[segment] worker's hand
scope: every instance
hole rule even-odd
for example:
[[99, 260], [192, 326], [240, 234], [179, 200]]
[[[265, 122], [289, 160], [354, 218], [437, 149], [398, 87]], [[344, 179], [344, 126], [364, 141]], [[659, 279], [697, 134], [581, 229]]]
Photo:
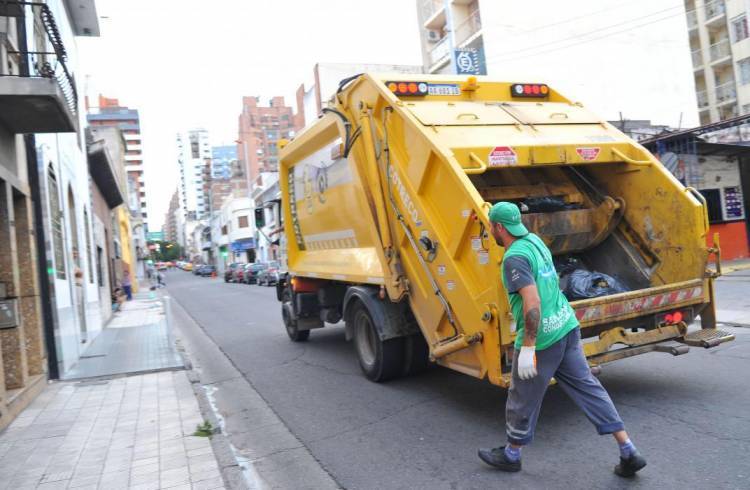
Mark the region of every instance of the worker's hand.
[[518, 363], [517, 369], [519, 378], [523, 380], [531, 379], [537, 375], [536, 364], [535, 347], [527, 346], [522, 346], [517, 359]]

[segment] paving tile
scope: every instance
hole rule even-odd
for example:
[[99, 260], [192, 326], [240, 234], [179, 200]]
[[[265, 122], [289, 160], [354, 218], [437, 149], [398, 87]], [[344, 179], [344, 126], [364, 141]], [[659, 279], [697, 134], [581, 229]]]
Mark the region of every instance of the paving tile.
[[161, 487], [157, 477], [155, 481], [134, 485], [128, 486], [129, 490], [159, 490]]
[[223, 480], [220, 476], [214, 478], [200, 481], [196, 482], [193, 482], [192, 487], [195, 490], [207, 490], [219, 488], [223, 488]]
[[45, 490], [65, 490], [68, 486], [69, 480], [62, 480], [58, 481], [50, 482], [40, 484], [35, 488]]
[[180, 483], [180, 484], [165, 486], [160, 487], [163, 489], [174, 490], [190, 490], [193, 488], [190, 483]]
[[160, 480], [160, 474], [157, 470], [153, 472], [144, 474], [132, 475], [129, 481], [130, 486], [153, 484], [155, 483], [158, 487]]
[[146, 474], [150, 473], [157, 472], [161, 469], [158, 462], [154, 462], [154, 463], [142, 465], [134, 467], [131, 467], [130, 474], [131, 472], [131, 476]]
[[196, 464], [190, 465], [190, 471], [194, 473], [198, 473], [206, 471], [214, 470], [218, 470], [218, 465], [215, 460], [211, 461], [201, 462]]
[[213, 470], [203, 471], [199, 472], [195, 472], [191, 471], [191, 481], [194, 482], [213, 479], [222, 476], [217, 468]]
[[75, 476], [70, 481], [68, 488], [92, 487], [96, 488], [99, 481], [100, 477], [99, 475], [92, 475], [90, 476], [80, 476], [82, 477]]
[[41, 483], [54, 482], [62, 480], [68, 480], [72, 478], [73, 474], [72, 469], [67, 471], [57, 472], [51, 472], [45, 473], [42, 477], [40, 481]]
[[213, 450], [211, 446], [207, 446], [205, 447], [201, 447], [196, 449], [188, 450], [187, 452], [188, 458], [207, 454], [211, 454], [213, 457]]

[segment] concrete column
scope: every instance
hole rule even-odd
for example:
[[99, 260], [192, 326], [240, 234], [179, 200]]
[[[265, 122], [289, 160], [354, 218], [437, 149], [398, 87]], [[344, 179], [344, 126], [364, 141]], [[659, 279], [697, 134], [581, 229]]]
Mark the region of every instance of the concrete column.
[[18, 192], [14, 197], [14, 210], [17, 252], [17, 263], [21, 272], [19, 279], [19, 309], [25, 341], [25, 348], [27, 359], [27, 374], [32, 375], [44, 374], [46, 370], [46, 359], [43, 336], [38, 280], [37, 265], [32, 213], [32, 204], [30, 198]]
[[[13, 188], [6, 182], [2, 182], [0, 186], [0, 280], [5, 284], [7, 297], [15, 298], [19, 297], [19, 274], [14, 216], [13, 195]], [[0, 350], [2, 354], [5, 384], [7, 390], [21, 388], [26, 385], [27, 373], [26, 353], [22, 321], [15, 328], [0, 329]]]

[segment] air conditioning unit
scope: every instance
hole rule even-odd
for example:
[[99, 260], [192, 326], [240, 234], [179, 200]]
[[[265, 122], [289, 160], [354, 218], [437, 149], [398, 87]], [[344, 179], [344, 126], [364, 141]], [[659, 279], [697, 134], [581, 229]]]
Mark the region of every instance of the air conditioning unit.
[[440, 40], [442, 37], [440, 32], [438, 31], [432, 30], [428, 30], [427, 33], [427, 37], [428, 41], [432, 42], [436, 42]]

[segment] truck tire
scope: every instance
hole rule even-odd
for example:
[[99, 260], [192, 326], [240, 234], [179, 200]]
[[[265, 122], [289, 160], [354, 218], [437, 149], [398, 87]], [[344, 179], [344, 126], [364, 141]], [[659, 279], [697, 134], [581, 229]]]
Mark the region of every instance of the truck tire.
[[282, 316], [287, 334], [292, 341], [297, 342], [305, 341], [309, 338], [310, 330], [301, 330], [298, 328], [297, 321], [293, 318], [291, 310], [292, 306], [291, 301], [291, 295], [287, 289], [282, 295]]
[[357, 350], [360, 367], [368, 379], [375, 382], [380, 382], [395, 378], [402, 375], [404, 370], [404, 338], [381, 340], [368, 309], [360, 302], [351, 316], [353, 324], [354, 342]]
[[429, 355], [429, 347], [421, 334], [414, 334], [404, 338], [405, 346], [405, 350], [403, 372], [404, 376], [418, 373], [425, 370], [430, 366]]

